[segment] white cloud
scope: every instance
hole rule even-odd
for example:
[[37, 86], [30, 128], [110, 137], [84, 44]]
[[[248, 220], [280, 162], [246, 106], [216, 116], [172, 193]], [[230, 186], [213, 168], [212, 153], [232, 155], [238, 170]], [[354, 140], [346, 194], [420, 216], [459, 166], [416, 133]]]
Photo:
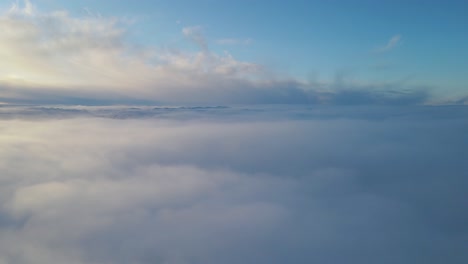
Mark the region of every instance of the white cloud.
[[402, 39], [401, 35], [393, 35], [395, 36], [391, 37], [387, 44], [378, 48], [373, 51], [377, 53], [382, 53], [387, 52], [393, 49], [399, 45], [401, 44], [401, 39]]
[[33, 15], [35, 12], [35, 8], [29, 0], [23, 0], [24, 5], [22, 8], [21, 5], [20, 6], [19, 1], [13, 2], [8, 12], [9, 14], [18, 15]]
[[13, 92], [15, 97], [36, 97], [38, 92], [46, 94], [67, 94], [71, 97], [122, 97], [160, 101], [187, 101], [195, 89], [201, 89], [199, 93], [209, 101], [211, 92], [205, 92], [216, 89], [221, 95], [230, 83], [241, 82], [246, 84], [244, 89], [258, 85], [252, 80], [252, 76], [259, 76], [261, 67], [253, 63], [240, 61], [229, 54], [217, 54], [209, 51], [200, 27], [185, 27], [182, 33], [200, 46], [201, 52], [186, 52], [175, 49], [165, 50], [154, 47], [137, 47], [127, 39], [127, 21], [116, 18], [96, 16], [74, 17], [65, 11], [39, 12], [27, 1], [24, 7], [14, 3], [10, 10], [0, 15], [0, 78], [0, 84], [14, 92], [3, 91], [0, 97], [9, 97]]
[[[404, 264], [422, 262], [439, 263], [440, 257], [451, 263], [464, 263], [468, 256], [463, 243], [468, 235], [464, 227], [466, 192], [466, 162], [462, 152], [466, 149], [465, 136], [464, 108], [417, 107], [395, 108], [373, 107], [284, 107], [252, 108], [240, 107], [232, 109], [180, 109], [182, 116], [118, 120], [106, 118], [81, 117], [56, 119], [34, 114], [10, 120], [0, 119], [0, 260], [10, 264], [74, 263], [78, 264], [123, 263], [283, 263], [287, 260], [308, 263], [316, 261], [331, 263], [393, 263], [395, 259]], [[106, 109], [81, 107], [85, 111], [102, 111]], [[392, 252], [392, 258], [387, 260], [385, 252]], [[117, 114], [122, 108], [114, 107], [112, 111]]]

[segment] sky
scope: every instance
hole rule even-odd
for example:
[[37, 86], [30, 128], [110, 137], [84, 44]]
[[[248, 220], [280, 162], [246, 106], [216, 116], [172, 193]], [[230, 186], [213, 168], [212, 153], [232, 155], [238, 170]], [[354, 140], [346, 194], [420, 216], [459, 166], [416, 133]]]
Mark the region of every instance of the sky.
[[468, 140], [467, 37], [468, 1], [246, 1], [182, 0], [126, 1], [93, 1], [21, 0], [0, 2], [0, 264], [264, 264], [321, 264], [468, 263], [468, 191]]
[[110, 103], [114, 102], [141, 103], [304, 103], [336, 103], [335, 96], [341, 98], [343, 93], [352, 94], [350, 102], [356, 104], [355, 95], [379, 99], [360, 102], [382, 104], [383, 96], [393, 102], [396, 94], [401, 103], [425, 93], [425, 97], [411, 102], [419, 104], [458, 104], [466, 102], [467, 81], [468, 35], [466, 31], [468, 4], [464, 1], [323, 1], [216, 1], [209, 0], [193, 1], [71, 1], [38, 0], [30, 1], [2, 2], [1, 37], [2, 48], [0, 69], [2, 86], [1, 100], [12, 102]]

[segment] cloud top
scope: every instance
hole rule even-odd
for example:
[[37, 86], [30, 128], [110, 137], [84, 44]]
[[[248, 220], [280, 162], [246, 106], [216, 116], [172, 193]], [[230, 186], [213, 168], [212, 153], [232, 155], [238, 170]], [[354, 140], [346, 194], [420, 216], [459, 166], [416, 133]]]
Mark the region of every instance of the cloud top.
[[[115, 263], [227, 263], [312, 263], [403, 263], [466, 263], [468, 256], [464, 245], [468, 235], [466, 228], [466, 160], [463, 152], [467, 147], [465, 113], [465, 107], [440, 107], [376, 108], [353, 106], [316, 108], [318, 116], [306, 117], [313, 107], [277, 107], [250, 109], [238, 108], [235, 115], [221, 111], [211, 114], [209, 109], [188, 109], [174, 117], [131, 118], [121, 119], [96, 117], [92, 115], [56, 118], [50, 113], [43, 113], [39, 123], [37, 115], [0, 121], [0, 236], [0, 259], [3, 263], [20, 264], [73, 263], [80, 264]], [[99, 111], [99, 107], [81, 107], [82, 111]], [[191, 112], [199, 112], [195, 119]]]

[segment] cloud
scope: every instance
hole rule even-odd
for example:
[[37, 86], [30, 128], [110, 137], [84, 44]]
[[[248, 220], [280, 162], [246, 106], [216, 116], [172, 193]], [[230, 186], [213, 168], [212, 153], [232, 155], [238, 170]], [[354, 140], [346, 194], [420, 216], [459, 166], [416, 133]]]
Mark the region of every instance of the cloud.
[[390, 39], [386, 45], [379, 47], [374, 50], [375, 53], [384, 53], [394, 49], [396, 47], [401, 44], [401, 35], [396, 35], [391, 38]]
[[[72, 17], [65, 11], [56, 11], [47, 13], [39, 12], [28, 2], [24, 7], [14, 4], [11, 9], [0, 16], [0, 39], [1, 57], [0, 70], [4, 73], [0, 81], [0, 87], [5, 91], [0, 96], [4, 98], [10, 97], [17, 98], [27, 97], [34, 98], [39, 92], [52, 98], [56, 95], [60, 97], [119, 98], [146, 100], [185, 101], [198, 89], [215, 90], [222, 94], [225, 85], [238, 82], [246, 83], [248, 88], [256, 85], [250, 78], [260, 72], [261, 67], [253, 63], [240, 61], [228, 53], [218, 54], [209, 51], [199, 27], [184, 28], [183, 34], [200, 45], [202, 50], [198, 52], [185, 52], [177, 49], [167, 50], [151, 47], [138, 47], [127, 40], [127, 21], [116, 18], [96, 16]], [[212, 100], [205, 91], [206, 100]]]
[[[279, 107], [182, 109], [178, 116], [117, 119], [90, 115], [56, 119], [45, 113], [40, 120], [36, 115], [0, 121], [0, 182], [0, 259], [5, 263], [17, 264], [66, 262], [79, 264], [114, 263], [282, 263], [287, 260], [297, 263], [420, 263], [438, 263], [442, 260], [452, 263], [465, 263], [468, 258], [464, 245], [468, 235], [465, 225], [468, 215], [465, 209], [466, 193], [465, 130], [465, 107]], [[99, 107], [81, 107], [81, 111], [97, 112], [107, 110]], [[114, 113], [126, 109], [111, 107]], [[18, 106], [15, 111], [29, 110]]]
[[24, 6], [22, 8], [18, 1], [12, 3], [11, 7], [10, 8], [8, 11], [9, 14], [21, 14], [32, 15], [36, 12], [35, 8], [32, 3], [28, 0], [23, 0]]
[[201, 50], [204, 51], [208, 51], [208, 46], [206, 42], [206, 40], [203, 34], [203, 30], [201, 26], [193, 26], [191, 27], [185, 27], [182, 29], [182, 33], [188, 38], [198, 45]]

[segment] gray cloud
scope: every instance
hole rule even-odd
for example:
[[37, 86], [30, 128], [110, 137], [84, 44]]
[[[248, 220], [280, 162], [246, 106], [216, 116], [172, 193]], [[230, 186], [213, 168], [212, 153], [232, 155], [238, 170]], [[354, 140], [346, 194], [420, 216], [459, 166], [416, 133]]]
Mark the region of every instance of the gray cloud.
[[[138, 104], [143, 105], [166, 104], [229, 104], [300, 104], [323, 105], [419, 105], [430, 104], [433, 99], [428, 88], [407, 88], [403, 86], [393, 84], [385, 85], [360, 85], [344, 82], [337, 84], [325, 84], [302, 83], [294, 80], [284, 81], [279, 80], [256, 82], [233, 78], [221, 78], [212, 74], [205, 76], [192, 76], [194, 83], [204, 82], [207, 86], [198, 86], [191, 84], [187, 86], [179, 86], [175, 84], [168, 84], [167, 90], [157, 92], [158, 99], [151, 97], [145, 98], [123, 94], [116, 94], [106, 91], [66, 90], [60, 91], [48, 88], [39, 89], [24, 87], [6, 86], [0, 87], [0, 101], [16, 104], [60, 104], [103, 105], [118, 104], [131, 105]], [[463, 104], [462, 100], [440, 102], [444, 104]], [[190, 78], [186, 76], [180, 78]]]
[[[31, 108], [2, 106], [1, 115], [31, 111], [29, 118], [23, 114], [0, 120], [0, 263], [145, 263], [399, 263], [466, 263], [468, 258], [464, 245], [467, 238], [466, 183], [466, 107], [367, 107], [362, 106], [330, 107], [191, 107], [170, 109], [102, 107], [39, 107]], [[115, 119], [115, 113], [139, 111], [135, 118]], [[75, 111], [59, 119], [51, 117], [68, 109]], [[164, 118], [148, 114], [154, 111], [166, 112]]]

